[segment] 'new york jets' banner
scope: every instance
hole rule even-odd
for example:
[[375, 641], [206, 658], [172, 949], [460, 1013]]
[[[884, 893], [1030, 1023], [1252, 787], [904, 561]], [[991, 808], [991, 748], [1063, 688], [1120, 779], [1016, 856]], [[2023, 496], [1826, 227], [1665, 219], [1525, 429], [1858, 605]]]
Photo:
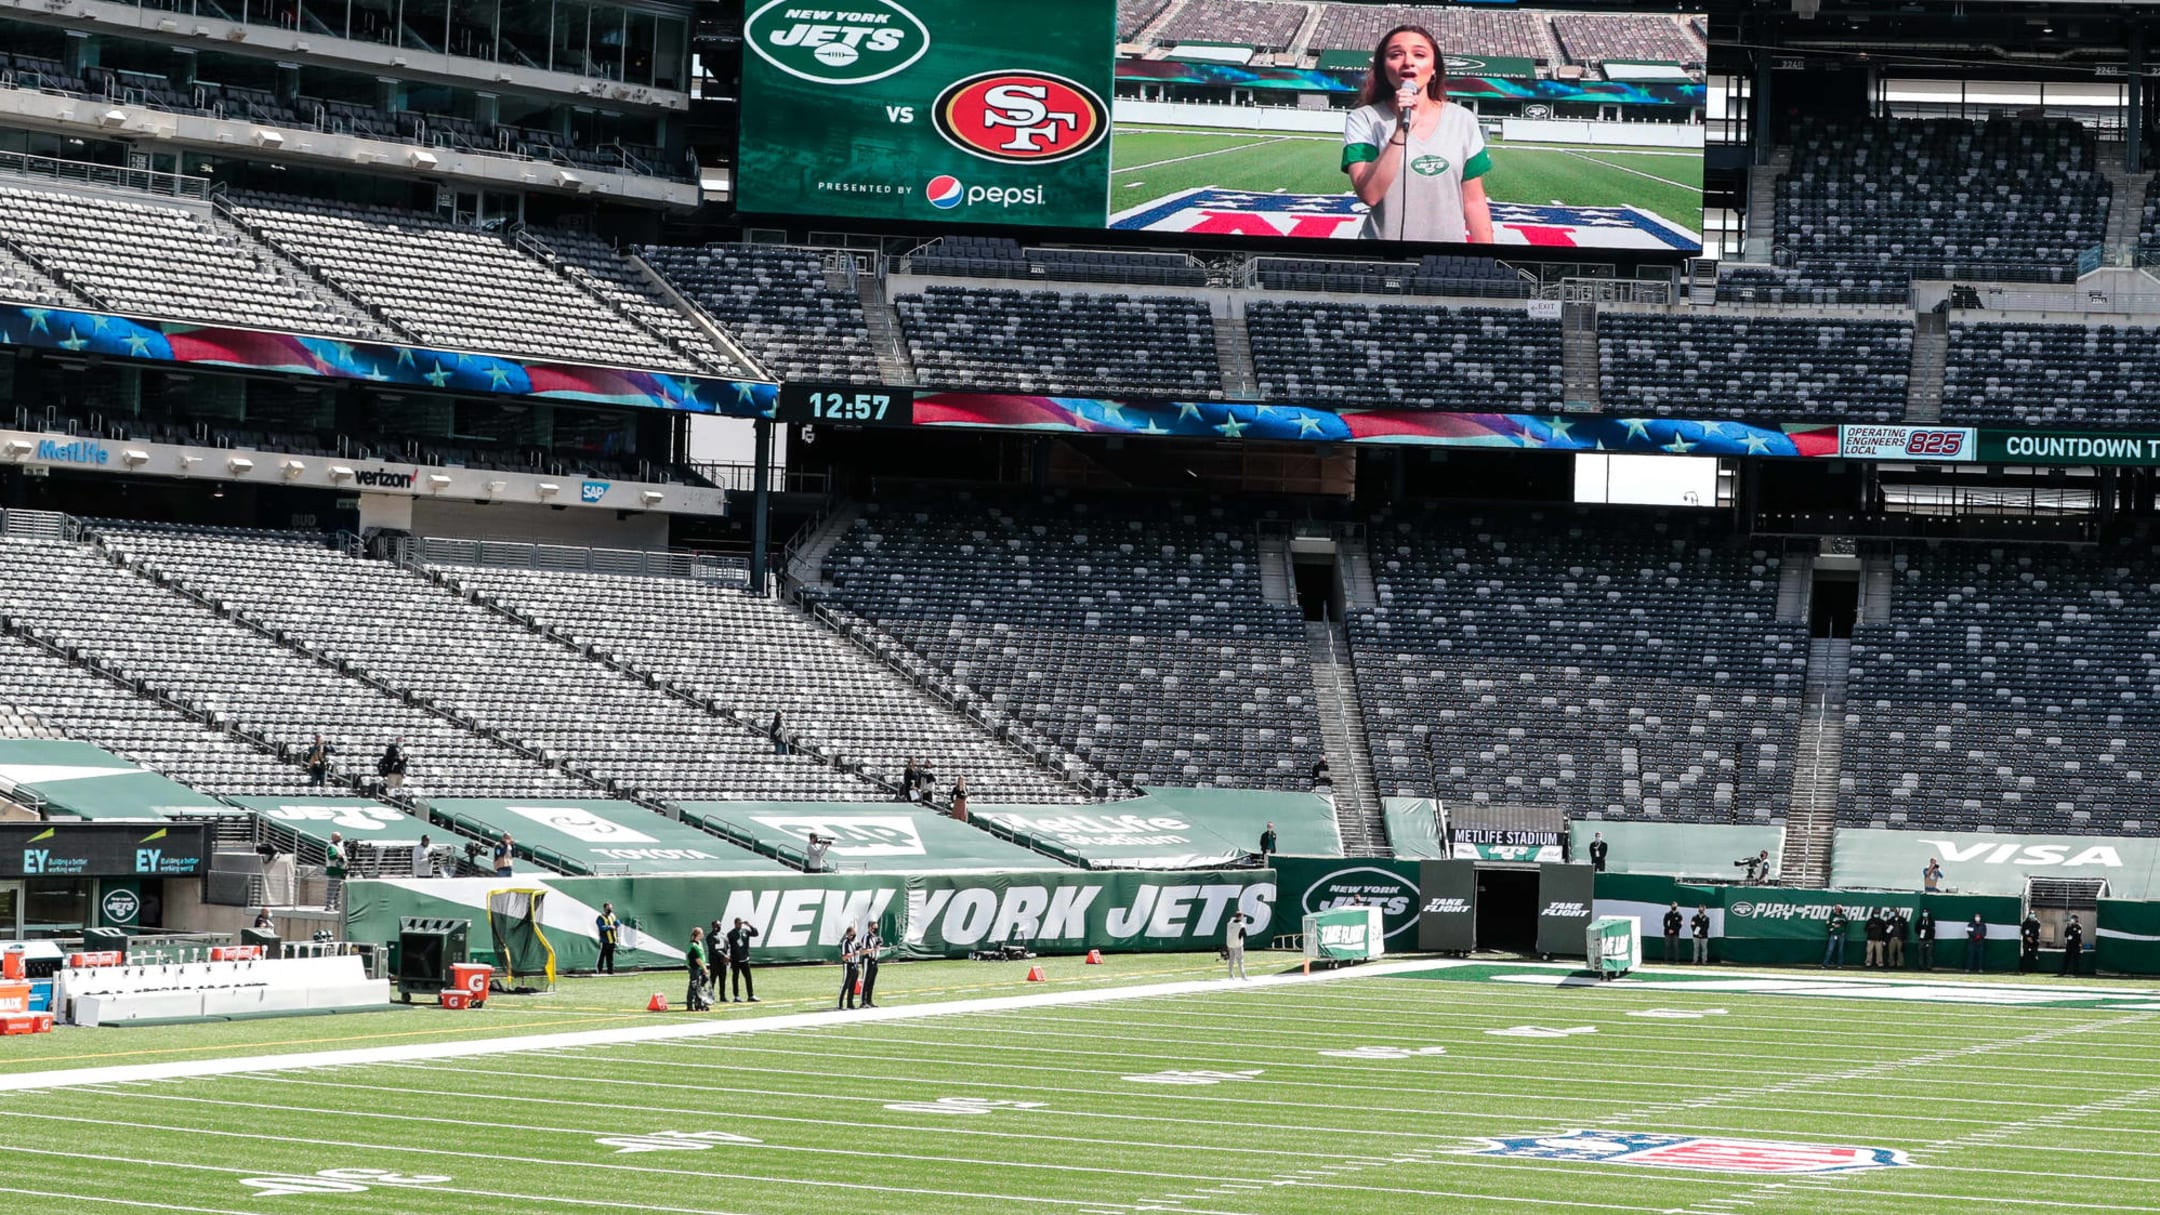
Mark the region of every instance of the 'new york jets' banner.
[[[960, 957], [989, 943], [1021, 939], [1042, 953], [1205, 950], [1219, 946], [1233, 910], [1253, 917], [1247, 931], [1258, 942], [1269, 938], [1276, 896], [1273, 872], [1258, 870], [1163, 875], [1059, 870], [991, 874], [708, 876], [668, 875], [532, 879], [529, 884], [549, 890], [543, 926], [564, 970], [589, 969], [598, 959], [595, 919], [602, 901], [638, 928], [638, 944], [618, 958], [624, 966], [680, 966], [690, 928], [741, 918], [760, 932], [753, 959], [764, 962], [836, 961], [842, 931], [874, 922], [903, 957]], [[348, 936], [355, 941], [394, 941], [400, 916], [484, 919], [488, 891], [501, 886], [498, 878], [361, 880], [346, 883]]]

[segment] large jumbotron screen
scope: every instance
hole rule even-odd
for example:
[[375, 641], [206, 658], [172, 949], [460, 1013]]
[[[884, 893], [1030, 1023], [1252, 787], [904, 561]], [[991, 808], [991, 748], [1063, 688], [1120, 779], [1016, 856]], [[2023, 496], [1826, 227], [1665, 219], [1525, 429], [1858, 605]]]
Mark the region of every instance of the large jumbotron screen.
[[[753, 214], [986, 223], [1209, 235], [1516, 245], [1694, 253], [1701, 247], [1704, 19], [1679, 14], [1377, 7], [1345, 2], [1312, 8], [1256, 0], [1211, 0], [1179, 10], [1169, 29], [1137, 27], [1152, 4], [1131, 2], [1123, 30], [1116, 0], [851, 0], [835, 5], [753, 0], [746, 27], [738, 205]], [[1432, 32], [1431, 75], [1444, 78], [1448, 105], [1430, 105], [1408, 148], [1385, 160], [1396, 133], [1394, 65], [1372, 80], [1384, 35], [1407, 18]], [[1361, 199], [1347, 166], [1386, 166], [1393, 186]]]

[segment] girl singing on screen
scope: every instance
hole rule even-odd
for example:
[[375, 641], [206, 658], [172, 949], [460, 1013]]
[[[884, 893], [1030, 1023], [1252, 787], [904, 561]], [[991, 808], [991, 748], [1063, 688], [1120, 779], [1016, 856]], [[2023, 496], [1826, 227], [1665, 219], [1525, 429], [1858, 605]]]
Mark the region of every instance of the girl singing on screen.
[[1371, 208], [1363, 233], [1364, 238], [1428, 242], [1491, 243], [1494, 237], [1483, 178], [1492, 166], [1476, 116], [1445, 99], [1443, 61], [1435, 37], [1425, 28], [1407, 24], [1393, 29], [1381, 40], [1355, 110], [1345, 126], [1343, 166], [1358, 197]]

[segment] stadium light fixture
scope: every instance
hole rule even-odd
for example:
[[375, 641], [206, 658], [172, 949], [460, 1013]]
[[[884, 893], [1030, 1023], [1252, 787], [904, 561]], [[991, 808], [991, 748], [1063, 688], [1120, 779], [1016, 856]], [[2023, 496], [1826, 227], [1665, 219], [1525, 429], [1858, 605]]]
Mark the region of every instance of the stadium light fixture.
[[123, 451], [123, 460], [129, 467], [137, 467], [147, 463], [150, 458], [149, 453], [143, 450], [130, 448]]
[[243, 41], [248, 37], [246, 27], [236, 24], [227, 29], [224, 36], [227, 40], [235, 42]]
[[227, 468], [234, 476], [243, 476], [252, 471], [254, 464], [252, 460], [238, 456], [228, 459]]
[[443, 474], [430, 474], [427, 479], [431, 492], [439, 493], [448, 488], [453, 480], [450, 476]]
[[425, 170], [435, 169], [439, 163], [438, 158], [431, 152], [420, 149], [415, 149], [408, 154], [408, 160], [410, 167]]
[[306, 463], [297, 459], [288, 459], [281, 464], [281, 471], [286, 480], [295, 480], [306, 472]]
[[15, 459], [22, 459], [27, 457], [35, 448], [31, 442], [19, 439], [7, 441], [5, 449], [9, 457]]
[[328, 470], [330, 478], [335, 482], [344, 482], [354, 478], [355, 472], [350, 466], [334, 465]]
[[664, 500], [665, 494], [659, 491], [649, 490], [642, 492], [639, 496], [642, 503], [648, 508], [654, 507]]
[[129, 116], [124, 110], [115, 108], [105, 111], [99, 115], [98, 120], [99, 125], [107, 127], [117, 127], [125, 124]]
[[551, 498], [560, 492], [560, 487], [557, 483], [544, 482], [537, 484], [536, 491], [537, 495], [544, 499]]
[[252, 133], [252, 139], [258, 146], [273, 150], [282, 147], [285, 138], [275, 131], [259, 128]]
[[507, 482], [502, 480], [491, 480], [486, 483], [486, 488], [490, 497], [500, 496], [507, 488]]

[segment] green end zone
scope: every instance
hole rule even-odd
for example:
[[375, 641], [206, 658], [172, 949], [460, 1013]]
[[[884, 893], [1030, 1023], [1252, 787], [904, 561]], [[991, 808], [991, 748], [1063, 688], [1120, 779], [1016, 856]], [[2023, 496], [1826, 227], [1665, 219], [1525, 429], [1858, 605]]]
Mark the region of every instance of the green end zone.
[[1379, 966], [1341, 979], [1205, 984], [1087, 1004], [953, 1005], [903, 1021], [833, 1014], [720, 1037], [548, 1047], [493, 1055], [261, 1069], [178, 1081], [0, 1093], [0, 1159], [10, 1164], [6, 1193], [72, 1210], [409, 1211], [447, 1205], [483, 1211], [953, 1212], [962, 1215], [1203, 1211], [1231, 1215], [1563, 1211], [1876, 1214], [1918, 1211], [2154, 1211], [2160, 1200], [2145, 1137], [2160, 1127], [2160, 1017], [2120, 1008], [2002, 1007], [1917, 1002], [1850, 1013], [1822, 1001], [1677, 986], [1558, 988], [1492, 981], [1538, 968], [1418, 967], [1463, 982], [1392, 978]]

